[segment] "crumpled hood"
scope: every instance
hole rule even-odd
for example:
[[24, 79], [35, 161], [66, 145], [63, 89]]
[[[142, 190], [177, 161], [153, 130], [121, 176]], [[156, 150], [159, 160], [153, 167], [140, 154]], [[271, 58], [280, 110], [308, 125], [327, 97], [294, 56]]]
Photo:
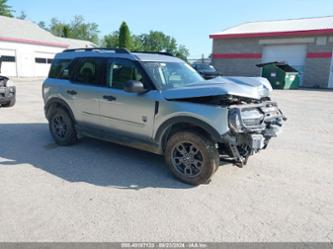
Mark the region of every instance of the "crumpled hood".
[[270, 96], [272, 89], [270, 82], [266, 79], [261, 77], [218, 77], [211, 80], [204, 81], [194, 84], [189, 85], [185, 87], [168, 89], [163, 91], [163, 95], [166, 99], [171, 100], [190, 98], [201, 97], [215, 96], [224, 95], [230, 95], [254, 99], [259, 99]]

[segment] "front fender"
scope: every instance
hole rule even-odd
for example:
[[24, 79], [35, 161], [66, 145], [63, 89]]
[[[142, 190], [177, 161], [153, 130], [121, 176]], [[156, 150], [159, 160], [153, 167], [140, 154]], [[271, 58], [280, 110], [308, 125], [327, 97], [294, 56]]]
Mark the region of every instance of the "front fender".
[[180, 124], [190, 124], [197, 127], [201, 128], [201, 129], [206, 131], [214, 140], [214, 141], [218, 141], [222, 138], [221, 137], [218, 131], [214, 128], [205, 122], [196, 118], [185, 116], [181, 116], [177, 117], [174, 117], [166, 121], [157, 129], [154, 140], [160, 144], [161, 142], [162, 144], [162, 139], [167, 131], [172, 127], [175, 125]]

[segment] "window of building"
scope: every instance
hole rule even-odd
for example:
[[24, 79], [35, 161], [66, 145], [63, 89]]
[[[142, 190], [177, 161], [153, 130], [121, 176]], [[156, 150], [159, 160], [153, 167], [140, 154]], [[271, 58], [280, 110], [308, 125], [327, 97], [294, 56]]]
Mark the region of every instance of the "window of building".
[[46, 64], [47, 63], [47, 59], [45, 58], [35, 58], [35, 62], [39, 64]]
[[0, 55], [2, 62], [16, 62], [16, 57], [14, 56], [6, 56], [2, 55], [1, 57]]

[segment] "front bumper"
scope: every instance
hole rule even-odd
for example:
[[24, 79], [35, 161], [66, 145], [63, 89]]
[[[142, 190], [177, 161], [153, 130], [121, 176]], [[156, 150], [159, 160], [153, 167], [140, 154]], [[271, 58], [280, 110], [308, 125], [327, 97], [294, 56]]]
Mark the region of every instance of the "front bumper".
[[[282, 127], [283, 121], [286, 121], [287, 119], [279, 108], [276, 102], [268, 101], [260, 104], [238, 105], [230, 107], [229, 116], [229, 125], [231, 130], [234, 134], [243, 133], [261, 133], [273, 126], [278, 127]], [[268, 132], [272, 134], [272, 131]]]
[[268, 101], [260, 104], [255, 104], [231, 106], [229, 112], [229, 122], [230, 132], [223, 136], [223, 144], [227, 145], [227, 149], [229, 156], [237, 162], [235, 163], [241, 166], [247, 163], [248, 157], [266, 148], [271, 138], [276, 137], [282, 132], [283, 123], [287, 120], [275, 102]]
[[11, 86], [9, 87], [0, 87], [0, 105], [6, 105], [12, 103], [14, 103], [16, 98], [16, 88], [15, 86]]

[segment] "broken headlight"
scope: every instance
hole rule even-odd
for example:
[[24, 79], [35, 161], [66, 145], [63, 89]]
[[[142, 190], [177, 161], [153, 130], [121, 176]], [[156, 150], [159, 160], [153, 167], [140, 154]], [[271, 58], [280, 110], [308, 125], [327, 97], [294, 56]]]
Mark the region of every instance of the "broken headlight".
[[229, 126], [232, 131], [237, 133], [241, 133], [247, 130], [251, 130], [260, 128], [263, 122], [265, 117], [263, 113], [259, 112], [261, 111], [256, 108], [248, 109], [241, 110], [237, 108], [235, 108], [230, 110], [229, 115]]
[[6, 88], [7, 87], [9, 92], [11, 93], [15, 93], [15, 86], [13, 82], [14, 81], [8, 80], [6, 84]]
[[257, 109], [246, 109], [241, 112], [242, 119], [246, 127], [253, 127], [261, 125], [261, 124], [264, 119], [264, 114], [262, 113]]
[[229, 126], [232, 131], [238, 133], [242, 132], [243, 128], [243, 127], [242, 123], [239, 109], [238, 109], [234, 108], [236, 109], [231, 109], [229, 112]]

